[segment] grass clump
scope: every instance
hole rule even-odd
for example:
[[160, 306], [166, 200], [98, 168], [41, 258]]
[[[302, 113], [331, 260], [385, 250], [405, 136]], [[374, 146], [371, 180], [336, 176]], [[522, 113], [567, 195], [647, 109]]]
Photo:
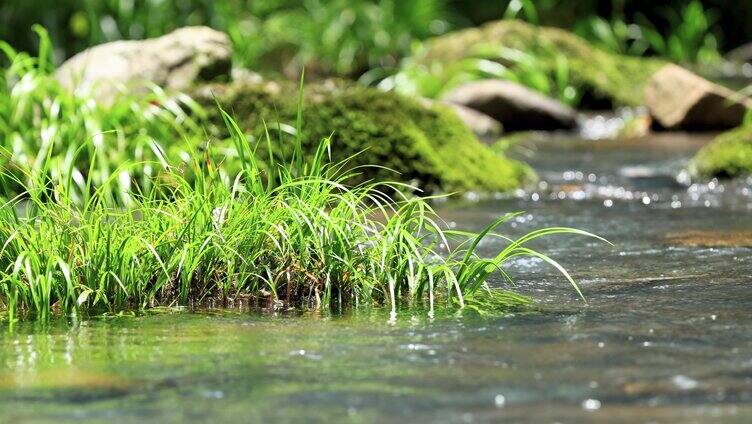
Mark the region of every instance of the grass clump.
[[[590, 234], [570, 228], [551, 228], [535, 231], [516, 240], [507, 239], [508, 245], [493, 258], [480, 258], [476, 252], [478, 244], [492, 233], [514, 215], [505, 215], [478, 234], [445, 230], [425, 199], [387, 196], [385, 192], [398, 192], [405, 187], [397, 183], [365, 182], [352, 186], [347, 183], [356, 173], [341, 162], [330, 162], [331, 138], [323, 139], [310, 159], [302, 154], [302, 119], [298, 120], [296, 141], [291, 156], [277, 156], [269, 133], [260, 143], [251, 143], [234, 120], [223, 109], [219, 109], [234, 142], [234, 155], [240, 159], [239, 170], [233, 179], [218, 171], [217, 164], [207, 155], [194, 152], [189, 167], [154, 162], [155, 174], [150, 183], [126, 193], [131, 200], [125, 206], [114, 197], [119, 172], [97, 185], [89, 172], [81, 191], [72, 175], [54, 182], [32, 168], [26, 170], [26, 179], [5, 173], [3, 178], [25, 187], [26, 191], [0, 205], [0, 304], [11, 320], [21, 317], [49, 318], [53, 313], [82, 314], [239, 299], [278, 302], [288, 306], [333, 309], [382, 304], [395, 311], [401, 305], [426, 305], [429, 309], [466, 306], [486, 310], [503, 310], [527, 305], [530, 299], [488, 287], [488, 278], [497, 273], [509, 280], [503, 266], [509, 259], [523, 255], [536, 257], [556, 266], [580, 292], [570, 275], [550, 258], [525, 246], [529, 241], [553, 234]], [[267, 152], [269, 166], [261, 167], [254, 154], [259, 148]], [[118, 171], [145, 165], [130, 160], [119, 167]], [[96, 157], [89, 168], [97, 168]]]
[[[124, 96], [107, 109], [84, 97], [75, 97], [61, 89], [51, 75], [50, 45], [43, 29], [37, 28], [41, 38], [39, 58], [16, 52], [6, 44], [0, 45], [9, 62], [0, 82], [0, 317], [11, 321], [26, 317], [44, 319], [56, 314], [80, 315], [243, 299], [302, 308], [339, 309], [370, 305], [385, 306], [394, 311], [404, 305], [425, 305], [428, 309], [465, 307], [483, 311], [525, 307], [531, 299], [488, 286], [493, 274], [511, 282], [503, 266], [510, 259], [524, 254], [556, 265], [579, 292], [572, 278], [554, 260], [525, 246], [529, 241], [553, 234], [590, 234], [570, 228], [549, 228], [512, 240], [492, 233], [514, 215], [505, 215], [479, 234], [446, 230], [426, 199], [401, 194], [413, 187], [381, 178], [385, 170], [379, 156], [358, 156], [366, 146], [389, 158], [402, 157], [406, 162], [386, 162], [427, 176], [450, 182], [449, 187], [466, 187], [463, 178], [478, 184], [482, 175], [470, 173], [471, 166], [505, 165], [504, 161], [493, 162], [490, 151], [477, 153], [470, 137], [468, 146], [434, 144], [467, 131], [462, 125], [440, 127], [443, 112], [425, 108], [395, 95], [377, 96], [375, 91], [363, 88], [364, 97], [333, 96], [332, 105], [317, 99], [315, 90], [304, 93], [301, 87], [293, 108], [282, 102], [279, 114], [296, 123], [294, 128], [260, 114], [244, 115], [254, 130], [249, 136], [222, 107], [212, 116], [224, 126], [224, 140], [209, 142], [199, 123], [183, 112], [184, 106], [205, 110], [187, 98], [172, 101], [157, 90], [144, 102]], [[482, 239], [495, 236], [508, 243], [495, 257], [482, 258], [475, 251]], [[459, 165], [449, 177], [430, 170]], [[322, 127], [329, 124], [347, 134], [341, 139]], [[379, 105], [366, 114], [354, 106]], [[486, 168], [491, 175], [507, 172], [500, 168]], [[302, 106], [305, 100], [316, 113], [306, 113]], [[389, 114], [394, 105], [407, 107]], [[349, 136], [358, 143], [346, 146]]]
[[715, 138], [712, 142], [701, 149], [691, 161], [690, 168], [693, 174], [700, 177], [724, 177], [729, 178], [752, 175], [752, 125], [746, 124], [736, 129], [723, 133]]

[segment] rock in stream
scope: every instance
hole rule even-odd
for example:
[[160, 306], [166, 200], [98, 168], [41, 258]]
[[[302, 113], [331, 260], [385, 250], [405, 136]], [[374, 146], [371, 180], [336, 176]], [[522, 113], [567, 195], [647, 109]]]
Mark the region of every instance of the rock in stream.
[[121, 87], [127, 88], [129, 93], [147, 93], [151, 84], [168, 89], [183, 90], [188, 88], [198, 81], [207, 81], [229, 76], [231, 71], [232, 46], [229, 37], [225, 34], [207, 27], [198, 26], [181, 28], [161, 37], [137, 41], [118, 41], [102, 44], [83, 51], [66, 61], [58, 70], [56, 76], [62, 85], [74, 91], [90, 92], [98, 100], [107, 103], [112, 102]]
[[482, 80], [462, 85], [451, 91], [443, 99], [452, 103], [463, 105], [481, 112], [500, 122], [507, 131], [572, 129], [576, 127], [576, 112], [564, 104], [518, 84], [501, 80]]
[[666, 65], [652, 77], [646, 89], [645, 96], [646, 104], [656, 124], [665, 129], [674, 130], [720, 130], [733, 128], [742, 124], [746, 114], [752, 107], [752, 101], [737, 94], [726, 88], [708, 81], [677, 65]]

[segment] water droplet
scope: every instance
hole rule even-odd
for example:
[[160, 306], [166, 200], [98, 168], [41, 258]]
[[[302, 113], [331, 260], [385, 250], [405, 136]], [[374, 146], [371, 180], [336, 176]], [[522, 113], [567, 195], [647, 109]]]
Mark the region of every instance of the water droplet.
[[601, 408], [601, 403], [599, 400], [595, 399], [588, 399], [584, 401], [583, 400], [582, 404], [582, 408], [589, 411], [593, 411], [597, 410]]
[[218, 390], [207, 390], [202, 392], [202, 396], [208, 399], [220, 399], [224, 398], [224, 394], [222, 391]]
[[605, 207], [609, 208], [613, 206], [613, 200], [609, 199], [605, 199], [603, 203]]
[[697, 381], [691, 378], [684, 375], [677, 375], [672, 378], [672, 383], [678, 388], [682, 390], [691, 390], [696, 388], [700, 385]]
[[497, 394], [494, 398], [494, 402], [495, 406], [500, 408], [505, 406], [506, 400], [505, 396], [501, 394]]
[[646, 196], [645, 195], [642, 199], [642, 203], [646, 205], [648, 205], [652, 202], [651, 201], [650, 197]]

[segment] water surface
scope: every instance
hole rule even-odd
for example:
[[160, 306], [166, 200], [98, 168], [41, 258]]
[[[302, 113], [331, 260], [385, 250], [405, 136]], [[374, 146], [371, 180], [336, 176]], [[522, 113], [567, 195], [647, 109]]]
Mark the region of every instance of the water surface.
[[[586, 229], [610, 239], [616, 246], [565, 235], [535, 246], [570, 268], [589, 299], [585, 305], [559, 275], [535, 260], [520, 260], [510, 266], [519, 290], [536, 298], [543, 307], [543, 313], [484, 319], [469, 316], [428, 319], [421, 313], [402, 312], [395, 325], [380, 311], [348, 317], [171, 312], [139, 317], [101, 318], [78, 323], [24, 324], [0, 336], [0, 422], [261, 422], [273, 420], [291, 422], [752, 422], [752, 248], [731, 246], [713, 247], [713, 241], [693, 247], [677, 241], [686, 231], [700, 231], [709, 237], [752, 230], [752, 192], [749, 181], [691, 183], [682, 172], [687, 160], [709, 138], [665, 135], [637, 141], [593, 141], [556, 137], [523, 144], [515, 149], [538, 170], [544, 182], [538, 188], [506, 198], [449, 202], [436, 206], [449, 225], [476, 230], [507, 211], [527, 211], [505, 229], [511, 236], [540, 226], [563, 225]], [[493, 240], [481, 246], [488, 255], [501, 247]]]

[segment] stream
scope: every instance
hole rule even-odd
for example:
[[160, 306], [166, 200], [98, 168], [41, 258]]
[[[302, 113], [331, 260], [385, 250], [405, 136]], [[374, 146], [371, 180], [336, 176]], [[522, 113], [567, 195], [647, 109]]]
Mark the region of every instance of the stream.
[[[430, 320], [421, 313], [402, 312], [392, 325], [380, 310], [341, 317], [293, 314], [274, 316], [232, 312], [161, 312], [138, 317], [104, 317], [77, 323], [19, 323], [13, 332], [0, 332], [0, 408], [5, 422], [124, 422], [410, 422], [629, 422], [752, 422], [752, 180], [692, 183], [682, 170], [688, 160], [710, 137], [665, 133], [637, 140], [591, 140], [561, 135], [528, 140], [514, 147], [514, 154], [532, 164], [543, 181], [535, 189], [493, 199], [467, 198], [436, 204], [437, 213], [453, 227], [476, 231], [505, 212], [525, 211], [500, 231], [513, 236], [544, 226], [570, 226], [597, 233], [615, 245], [575, 236], [554, 236], [533, 246], [559, 261], [578, 280], [588, 301], [584, 303], [561, 275], [538, 260], [519, 259], [508, 267], [521, 292], [538, 299], [543, 312], [493, 318], [443, 317]], [[482, 243], [481, 252], [491, 255], [501, 247], [499, 239]]]

